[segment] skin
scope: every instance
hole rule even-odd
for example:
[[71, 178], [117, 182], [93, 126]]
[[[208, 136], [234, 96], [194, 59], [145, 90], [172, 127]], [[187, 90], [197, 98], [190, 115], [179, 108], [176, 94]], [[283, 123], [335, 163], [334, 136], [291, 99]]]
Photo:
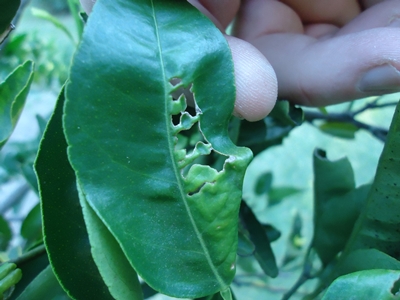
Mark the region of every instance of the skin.
[[[277, 98], [287, 99], [297, 104], [313, 106], [324, 106], [369, 96], [385, 94], [400, 91], [400, 0], [301, 0], [189, 0], [189, 2], [210, 18], [222, 32], [235, 19], [232, 37], [226, 36], [232, 52], [235, 68], [237, 95], [234, 114], [250, 121], [255, 121], [263, 118], [271, 111]], [[80, 0], [87, 13], [91, 11], [93, 0]]]

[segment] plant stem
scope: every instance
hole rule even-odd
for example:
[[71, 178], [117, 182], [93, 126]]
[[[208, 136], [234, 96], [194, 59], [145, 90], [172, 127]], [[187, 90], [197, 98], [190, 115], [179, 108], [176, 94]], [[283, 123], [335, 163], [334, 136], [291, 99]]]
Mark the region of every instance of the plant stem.
[[46, 253], [46, 249], [44, 244], [43, 244], [26, 253], [19, 257], [14, 260], [10, 260], [11, 263], [14, 263], [19, 267], [24, 264], [40, 256], [45, 253]]

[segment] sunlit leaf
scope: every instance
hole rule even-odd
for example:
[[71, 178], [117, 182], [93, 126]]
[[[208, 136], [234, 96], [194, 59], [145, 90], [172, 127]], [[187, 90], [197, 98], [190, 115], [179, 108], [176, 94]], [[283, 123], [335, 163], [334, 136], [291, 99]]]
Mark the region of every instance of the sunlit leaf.
[[18, 283], [22, 276], [22, 273], [20, 269], [18, 269], [16, 265], [12, 263], [5, 263], [0, 265], [0, 296], [3, 300], [3, 297], [7, 290], [8, 290], [13, 286]]

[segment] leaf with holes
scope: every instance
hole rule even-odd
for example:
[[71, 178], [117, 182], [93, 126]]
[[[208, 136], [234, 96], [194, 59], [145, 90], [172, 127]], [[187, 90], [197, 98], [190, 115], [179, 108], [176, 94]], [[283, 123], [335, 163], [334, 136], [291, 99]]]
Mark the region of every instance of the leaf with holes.
[[[153, 288], [168, 295], [193, 298], [228, 290], [234, 275], [238, 232], [238, 216], [244, 172], [252, 156], [248, 149], [236, 147], [228, 137], [228, 124], [233, 110], [235, 95], [233, 67], [230, 50], [223, 36], [209, 20], [185, 1], [147, 0], [98, 0], [87, 24], [81, 45], [76, 54], [71, 72], [71, 81], [67, 88], [67, 100], [64, 110], [64, 129], [69, 147], [68, 152], [70, 161], [88, 203], [119, 244], [128, 260], [140, 276]], [[184, 132], [198, 127], [200, 139], [189, 149], [180, 147], [189, 143], [180, 141]], [[220, 170], [200, 162], [211, 154], [221, 157], [225, 162]], [[186, 112], [188, 92], [192, 93], [194, 113]]]

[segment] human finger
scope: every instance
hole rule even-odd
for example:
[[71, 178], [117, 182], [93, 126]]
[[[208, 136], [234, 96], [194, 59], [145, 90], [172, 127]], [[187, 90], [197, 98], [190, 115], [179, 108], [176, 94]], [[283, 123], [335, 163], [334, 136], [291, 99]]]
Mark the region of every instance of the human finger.
[[337, 36], [379, 27], [400, 27], [400, 0], [390, 0], [388, 1], [381, 1], [363, 12], [358, 16], [350, 22], [338, 30], [335, 34]]
[[322, 106], [374, 95], [378, 95], [400, 91], [400, 31], [396, 28], [377, 28], [319, 41], [306, 36], [285, 34], [267, 35], [251, 41], [268, 59], [275, 70], [279, 84], [279, 97], [284, 98], [305, 105]]
[[277, 79], [274, 71], [270, 64], [267, 60], [255, 47], [248, 43], [235, 37], [227, 36], [227, 40], [231, 49], [234, 65], [236, 89], [236, 98], [234, 111], [234, 115], [249, 121], [256, 121], [261, 119], [268, 115], [274, 106], [277, 98]]

